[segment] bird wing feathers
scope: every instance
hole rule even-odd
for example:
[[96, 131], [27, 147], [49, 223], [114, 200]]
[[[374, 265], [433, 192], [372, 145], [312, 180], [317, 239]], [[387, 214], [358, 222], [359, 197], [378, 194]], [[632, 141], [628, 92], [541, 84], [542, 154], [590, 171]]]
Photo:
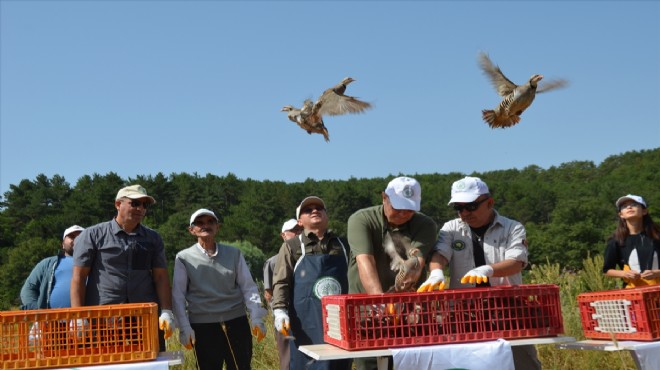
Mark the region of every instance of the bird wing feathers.
[[498, 66], [494, 65], [486, 53], [480, 53], [479, 60], [480, 66], [484, 72], [490, 79], [492, 84], [500, 96], [506, 96], [511, 93], [517, 86], [504, 75]]
[[[367, 109], [371, 108], [371, 104], [360, 100], [354, 97], [343, 94], [346, 88], [346, 84], [351, 83], [353, 79], [347, 78], [337, 85], [324, 91], [316, 103], [316, 110], [319, 115], [340, 115], [350, 113], [360, 113]], [[349, 81], [345, 83], [344, 81]]]
[[566, 87], [568, 85], [568, 81], [563, 79], [554, 79], [556, 80], [545, 81], [539, 84], [539, 85], [536, 92], [541, 93], [549, 91], [554, 89]]

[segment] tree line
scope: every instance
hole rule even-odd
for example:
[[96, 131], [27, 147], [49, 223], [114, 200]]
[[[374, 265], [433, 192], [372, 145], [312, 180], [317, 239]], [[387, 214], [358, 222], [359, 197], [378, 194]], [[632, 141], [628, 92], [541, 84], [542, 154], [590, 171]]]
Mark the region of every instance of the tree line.
[[196, 242], [187, 230], [190, 215], [198, 208], [213, 209], [221, 220], [220, 239], [243, 250], [255, 279], [262, 280], [261, 266], [266, 259], [277, 252], [281, 244], [279, 234], [282, 223], [295, 215], [295, 208], [304, 197], [310, 195], [320, 196], [326, 203], [331, 229], [345, 236], [347, 219], [356, 210], [381, 203], [380, 193], [394, 176], [407, 175], [416, 178], [422, 185], [422, 212], [433, 218], [440, 226], [457, 215], [449, 205], [451, 183], [467, 175], [480, 177], [488, 184], [495, 200], [496, 209], [505, 216], [519, 220], [526, 226], [531, 264], [558, 263], [563, 269], [580, 270], [583, 259], [602, 254], [608, 237], [614, 231], [617, 214], [614, 203], [617, 198], [630, 193], [643, 196], [649, 205], [651, 216], [660, 201], [660, 148], [612, 155], [598, 165], [588, 161], [574, 161], [544, 169], [534, 165], [523, 168], [476, 173], [418, 174], [399, 174], [381, 178], [351, 178], [347, 180], [308, 180], [296, 183], [240, 179], [230, 172], [225, 176], [176, 173], [167, 176], [161, 173], [123, 179], [115, 173], [84, 175], [72, 186], [63, 176], [55, 175], [50, 178], [40, 173], [34, 180], [25, 179], [0, 196], [0, 309], [5, 310], [18, 306], [20, 288], [33, 266], [42, 259], [59, 251], [62, 231], [73, 223], [85, 227], [110, 219], [115, 215], [114, 198], [119, 188], [131, 184], [141, 183], [158, 202], [148, 210], [144, 224], [157, 230], [163, 237], [170, 266], [177, 252]]

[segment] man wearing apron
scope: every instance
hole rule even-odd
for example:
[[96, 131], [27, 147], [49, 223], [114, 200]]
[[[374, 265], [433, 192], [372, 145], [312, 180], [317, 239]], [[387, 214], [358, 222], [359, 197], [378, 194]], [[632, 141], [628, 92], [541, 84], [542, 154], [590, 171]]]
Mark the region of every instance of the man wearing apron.
[[284, 242], [279, 252], [273, 278], [273, 295], [272, 304], [275, 328], [291, 339], [291, 358], [290, 369], [295, 370], [303, 369], [324, 370], [350, 370], [351, 360], [316, 361], [299, 351], [298, 346], [324, 343], [321, 298], [326, 295], [337, 294], [346, 294], [348, 290], [347, 275], [347, 251], [345, 245], [332, 231], [327, 229], [328, 218], [323, 200], [315, 196], [309, 196], [302, 201], [296, 211], [298, 223], [304, 230], [301, 234]]

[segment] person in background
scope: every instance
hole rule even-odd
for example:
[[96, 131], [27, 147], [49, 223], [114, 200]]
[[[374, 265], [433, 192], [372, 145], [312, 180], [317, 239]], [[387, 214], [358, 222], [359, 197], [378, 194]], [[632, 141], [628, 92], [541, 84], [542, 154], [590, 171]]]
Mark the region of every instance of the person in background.
[[[188, 248], [177, 253], [174, 266], [173, 293], [174, 312], [179, 323], [180, 333], [179, 338], [182, 345], [189, 349], [194, 349], [200, 370], [213, 370], [222, 369], [225, 364], [228, 370], [243, 370], [250, 369], [253, 350], [252, 343], [253, 334], [259, 343], [266, 335], [266, 329], [262, 318], [268, 312], [263, 308], [258, 288], [251, 275], [243, 254], [238, 248], [215, 242], [220, 227], [217, 216], [210, 209], [199, 209], [192, 214], [188, 229], [189, 233], [197, 238], [197, 243]], [[251, 314], [248, 321], [247, 310]]]
[[76, 238], [84, 229], [82, 226], [74, 225], [64, 231], [60, 252], [55, 256], [45, 258], [36, 265], [26, 280], [21, 290], [20, 295], [22, 303], [21, 309], [26, 310], [54, 308], [66, 308], [71, 306], [70, 293], [71, 280], [73, 267], [73, 258], [74, 242]]
[[315, 361], [298, 350], [299, 345], [324, 344], [321, 298], [325, 295], [347, 293], [347, 252], [344, 244], [328, 227], [328, 217], [325, 204], [321, 198], [314, 196], [304, 198], [296, 210], [297, 223], [303, 228], [302, 233], [285, 241], [280, 249], [273, 279], [273, 295], [272, 304], [275, 328], [287, 337], [290, 333], [294, 338], [290, 341], [291, 353], [290, 370], [312, 369], [317, 370], [350, 370], [351, 360]]
[[[660, 283], [660, 269], [658, 258], [660, 251], [660, 226], [653, 221], [649, 213], [645, 200], [640, 196], [629, 194], [618, 199], [615, 204], [617, 208], [619, 218], [616, 229], [608, 240], [604, 255], [604, 261], [603, 272], [606, 276], [624, 278], [624, 287], [629, 287], [655, 284]], [[620, 270], [615, 269], [618, 265]]]
[[[271, 305], [272, 301], [273, 273], [276, 267], [277, 258], [277, 254], [268, 259], [264, 264], [263, 270], [264, 280], [264, 296], [266, 301]], [[280, 370], [288, 370], [290, 366], [290, 351], [289, 340], [280, 332], [276, 330], [275, 335], [277, 345], [280, 364]], [[296, 219], [290, 219], [283, 224], [280, 235], [284, 241], [285, 241], [298, 235], [301, 230]]]
[[[520, 222], [501, 216], [494, 208], [494, 200], [486, 183], [476, 177], [466, 177], [453, 183], [449, 203], [456, 211], [459, 217], [446, 222], [439, 232], [429, 266], [430, 276], [418, 290], [418, 292], [431, 291], [437, 288], [442, 289], [446, 286], [443, 269], [450, 266], [450, 289], [463, 288], [522, 284], [522, 269], [528, 264], [528, 254], [525, 228]], [[534, 345], [512, 346], [515, 369], [525, 370], [542, 369]]]
[[[415, 262], [417, 268], [412, 275], [407, 276], [407, 286], [416, 286], [421, 277], [426, 257], [435, 243], [437, 232], [437, 225], [431, 218], [419, 212], [421, 207], [421, 187], [418, 181], [409, 177], [397, 177], [390, 181], [384, 191], [381, 192], [382, 205], [374, 206], [359, 210], [349, 217], [347, 233], [351, 251], [348, 274], [349, 286], [349, 293], [357, 293], [380, 294], [388, 291], [394, 286], [398, 272], [391, 269], [393, 255], [387, 251], [387, 238], [399, 240], [404, 244], [406, 255], [397, 254], [402, 259]], [[377, 369], [376, 357], [355, 359], [357, 370]]]
[[86, 229], [77, 238], [74, 253], [73, 273], [71, 283], [71, 307], [131, 303], [142, 303], [153, 302], [158, 304], [159, 312], [159, 327], [163, 334], [159, 336], [159, 351], [165, 351], [165, 339], [169, 338], [176, 326], [171, 308], [171, 290], [163, 241], [157, 232], [141, 224], [149, 206], [157, 201], [147, 194], [146, 188], [136, 184], [125, 187], [118, 191], [114, 203], [117, 213], [113, 220], [97, 224]]

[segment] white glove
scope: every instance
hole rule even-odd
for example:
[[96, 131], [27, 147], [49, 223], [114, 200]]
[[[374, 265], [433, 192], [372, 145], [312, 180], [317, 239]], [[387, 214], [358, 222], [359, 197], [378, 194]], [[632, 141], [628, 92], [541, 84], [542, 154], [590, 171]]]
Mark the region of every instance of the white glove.
[[444, 290], [446, 287], [445, 277], [442, 269], [435, 269], [430, 272], [428, 279], [418, 288], [417, 292], [430, 292], [434, 290]]
[[168, 339], [172, 334], [176, 326], [174, 319], [174, 316], [172, 311], [168, 309], [163, 309], [159, 318], [159, 328], [164, 331], [164, 339]]
[[185, 327], [183, 327], [179, 328], [179, 340], [182, 345], [187, 349], [192, 349], [194, 344], [196, 343], [195, 334], [194, 330], [189, 326]]
[[274, 325], [276, 330], [286, 336], [289, 336], [290, 322], [287, 310], [283, 309], [273, 309], [274, 319]]
[[81, 340], [83, 336], [83, 332], [87, 332], [89, 329], [89, 323], [87, 319], [85, 318], [81, 318], [69, 321], [69, 332], [76, 335], [79, 341], [80, 340]]
[[488, 277], [492, 277], [494, 273], [493, 268], [489, 265], [484, 265], [475, 268], [471, 270], [466, 274], [464, 276], [461, 280], [462, 284], [468, 283], [473, 284], [476, 282], [478, 284], [482, 282], [488, 282]]
[[252, 327], [252, 332], [253, 336], [255, 336], [257, 340], [257, 342], [261, 342], [265, 337], [267, 332], [267, 330], [264, 324], [261, 320], [254, 320], [257, 322], [253, 322]]

